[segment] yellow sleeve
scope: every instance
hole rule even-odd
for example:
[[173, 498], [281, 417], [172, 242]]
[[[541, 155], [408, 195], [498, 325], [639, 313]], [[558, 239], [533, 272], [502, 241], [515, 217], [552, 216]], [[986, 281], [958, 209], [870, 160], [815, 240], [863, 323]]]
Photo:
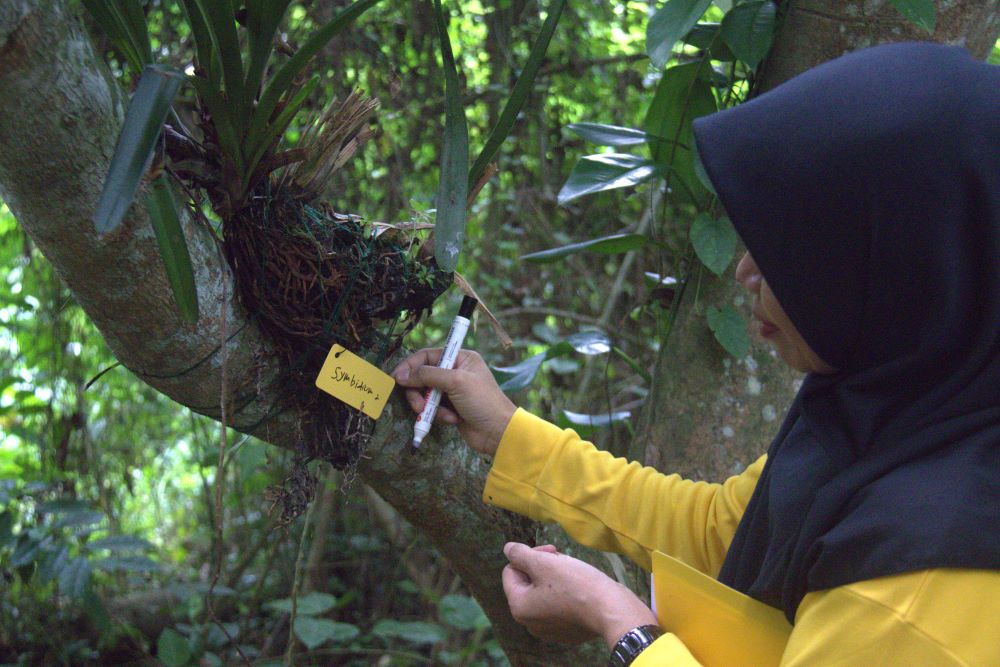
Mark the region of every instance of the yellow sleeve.
[[925, 665], [943, 667], [1000, 665], [1000, 571], [977, 570], [931, 569], [875, 579], [808, 594], [799, 606], [793, 630], [781, 663], [782, 667], [854, 667], [858, 665], [878, 665], [886, 667]]
[[675, 634], [667, 633], [660, 637], [656, 641], [641, 652], [631, 664], [631, 667], [662, 667], [666, 665], [673, 667], [701, 667], [701, 663], [695, 658]]
[[575, 541], [593, 548], [622, 553], [650, 571], [652, 550], [663, 551], [710, 575], [716, 577], [764, 463], [763, 456], [743, 473], [720, 484], [689, 481], [675, 475], [667, 475], [596, 449], [593, 445], [582, 441], [574, 431], [561, 429], [518, 408], [503, 436], [483, 492], [484, 501], [541, 521], [557, 521]]

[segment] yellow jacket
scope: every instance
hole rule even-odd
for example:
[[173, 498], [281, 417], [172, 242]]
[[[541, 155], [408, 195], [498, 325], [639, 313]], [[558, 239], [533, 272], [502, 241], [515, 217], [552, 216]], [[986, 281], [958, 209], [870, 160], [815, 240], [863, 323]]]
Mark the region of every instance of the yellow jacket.
[[[722, 484], [690, 481], [614, 457], [581, 440], [573, 430], [564, 430], [519, 409], [504, 434], [483, 492], [484, 501], [541, 521], [556, 521], [581, 545], [624, 554], [649, 571], [653, 551], [662, 551], [713, 577], [719, 572], [727, 550], [763, 467], [764, 457]], [[973, 665], [1000, 667], [1000, 571], [945, 569], [929, 569], [855, 583], [806, 595], [798, 608], [790, 638], [780, 663], [784, 667], [841, 665], [864, 667], [877, 665], [934, 666]], [[643, 667], [658, 665], [692, 666], [701, 664], [676, 635], [668, 633], [646, 649], [632, 665]]]

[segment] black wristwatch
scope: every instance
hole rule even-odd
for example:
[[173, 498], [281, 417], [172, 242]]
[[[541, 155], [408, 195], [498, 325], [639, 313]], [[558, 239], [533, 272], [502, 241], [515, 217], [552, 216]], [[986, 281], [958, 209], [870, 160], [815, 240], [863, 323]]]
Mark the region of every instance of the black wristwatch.
[[643, 625], [626, 632], [618, 641], [612, 649], [609, 662], [609, 667], [628, 667], [639, 655], [645, 649], [658, 638], [664, 634], [662, 629], [656, 625]]

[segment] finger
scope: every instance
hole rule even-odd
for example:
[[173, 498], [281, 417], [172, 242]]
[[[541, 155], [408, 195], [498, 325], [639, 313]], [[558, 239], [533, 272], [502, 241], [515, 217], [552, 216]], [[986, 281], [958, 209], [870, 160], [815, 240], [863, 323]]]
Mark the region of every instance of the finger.
[[504, 567], [501, 576], [502, 586], [506, 596], [513, 615], [517, 617], [522, 605], [522, 601], [525, 590], [531, 586], [531, 579], [526, 573], [509, 565]]
[[408, 357], [398, 364], [391, 374], [399, 383], [405, 386], [414, 386], [407, 381], [410, 374], [416, 368], [427, 365], [435, 366], [439, 363], [442, 352], [442, 348], [426, 348], [418, 351]]
[[513, 567], [526, 573], [529, 577], [533, 577], [537, 553], [525, 544], [514, 542], [509, 542], [505, 544], [503, 551], [508, 560]]
[[453, 425], [459, 424], [461, 420], [458, 414], [453, 410], [444, 406], [438, 408], [437, 419], [439, 419], [445, 423]]
[[418, 414], [422, 412], [425, 403], [424, 392], [418, 389], [407, 389], [405, 393], [406, 399], [412, 410]]
[[547, 544], [542, 545], [538, 545], [532, 548], [534, 551], [538, 551], [555, 554], [559, 554], [558, 549], [553, 545]]
[[415, 387], [429, 387], [438, 389], [447, 394], [455, 391], [462, 377], [462, 372], [454, 369], [443, 369], [436, 366], [423, 365], [412, 369], [405, 381], [400, 381], [404, 386]]

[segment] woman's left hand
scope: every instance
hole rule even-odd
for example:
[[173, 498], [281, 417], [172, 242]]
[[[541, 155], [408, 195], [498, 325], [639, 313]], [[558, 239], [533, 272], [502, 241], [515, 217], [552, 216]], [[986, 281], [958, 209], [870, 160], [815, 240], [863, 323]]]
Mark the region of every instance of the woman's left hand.
[[524, 544], [511, 542], [505, 545], [504, 552], [511, 563], [503, 569], [502, 582], [514, 620], [526, 626], [531, 634], [544, 640], [575, 644], [600, 635], [611, 648], [628, 631], [638, 626], [658, 623], [652, 611], [630, 590], [587, 563], [559, 553], [551, 546], [532, 548]]

